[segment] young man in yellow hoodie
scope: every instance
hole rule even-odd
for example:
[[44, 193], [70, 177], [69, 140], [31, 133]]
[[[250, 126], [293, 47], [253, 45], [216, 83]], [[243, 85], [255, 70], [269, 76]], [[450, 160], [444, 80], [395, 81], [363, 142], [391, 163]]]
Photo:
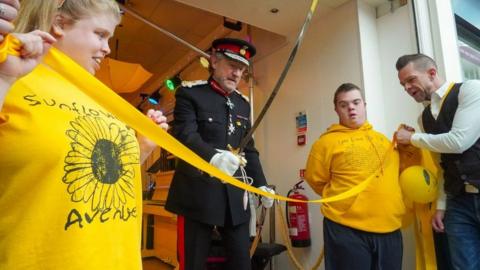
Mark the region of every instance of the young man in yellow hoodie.
[[367, 179], [372, 179], [368, 186], [361, 192], [355, 196], [340, 201], [322, 204], [321, 208], [324, 218], [325, 264], [326, 270], [359, 269], [365, 269], [390, 270], [401, 269], [403, 248], [400, 228], [405, 209], [401, 190], [398, 183], [399, 167], [399, 157], [397, 152], [392, 150], [390, 141], [382, 134], [373, 130], [372, 126], [366, 120], [365, 103], [359, 87], [350, 83], [344, 83], [336, 90], [334, 98], [335, 110], [339, 117], [339, 124], [333, 124], [313, 145], [308, 159], [305, 178], [316, 193], [325, 198], [337, 195], [353, 188]]

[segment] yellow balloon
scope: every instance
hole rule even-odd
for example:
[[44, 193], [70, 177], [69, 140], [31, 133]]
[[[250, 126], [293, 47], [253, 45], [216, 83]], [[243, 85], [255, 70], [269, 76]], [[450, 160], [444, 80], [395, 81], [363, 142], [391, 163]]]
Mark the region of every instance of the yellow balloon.
[[405, 197], [415, 202], [420, 203], [426, 203], [431, 202], [437, 197], [438, 185], [438, 180], [428, 170], [421, 166], [411, 166], [403, 171], [400, 176], [399, 182]]

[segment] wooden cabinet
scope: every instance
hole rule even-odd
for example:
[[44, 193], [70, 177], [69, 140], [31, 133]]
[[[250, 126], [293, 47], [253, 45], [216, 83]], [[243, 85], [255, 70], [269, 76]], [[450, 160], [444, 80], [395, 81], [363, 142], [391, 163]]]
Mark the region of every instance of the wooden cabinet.
[[173, 266], [177, 266], [176, 246], [177, 236], [177, 219], [175, 215], [165, 210], [164, 206], [174, 171], [175, 161], [173, 156], [164, 150], [157, 148], [153, 152], [142, 167], [144, 190], [153, 183], [155, 188], [153, 193], [143, 192], [147, 195], [143, 202], [143, 214], [142, 257], [155, 257]]
[[[165, 210], [164, 206], [175, 167], [175, 157], [163, 149], [157, 147], [142, 165], [142, 179], [144, 192], [153, 182], [155, 187], [153, 193], [145, 192], [143, 204], [143, 214], [142, 257], [155, 257], [173, 266], [177, 266], [176, 253], [176, 227], [177, 219], [175, 215]], [[166, 116], [170, 126], [172, 126], [173, 120], [173, 110], [175, 101], [174, 92], [166, 91], [161, 91], [162, 97], [159, 105], [152, 105], [147, 102], [140, 108], [145, 112], [149, 109], [160, 109]]]

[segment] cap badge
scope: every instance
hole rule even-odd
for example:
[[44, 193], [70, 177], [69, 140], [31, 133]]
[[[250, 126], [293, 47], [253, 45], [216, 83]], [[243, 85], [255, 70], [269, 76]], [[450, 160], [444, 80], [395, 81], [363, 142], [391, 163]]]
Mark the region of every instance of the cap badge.
[[242, 56], [245, 56], [247, 47], [243, 47], [239, 52]]

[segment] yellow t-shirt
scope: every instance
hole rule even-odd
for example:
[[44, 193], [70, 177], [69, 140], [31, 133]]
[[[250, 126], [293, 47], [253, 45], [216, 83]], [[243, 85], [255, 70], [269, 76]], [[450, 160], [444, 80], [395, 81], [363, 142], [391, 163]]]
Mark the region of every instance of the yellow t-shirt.
[[0, 226], [0, 269], [116, 269], [141, 269], [140, 243], [141, 239], [141, 185], [138, 144], [134, 132], [84, 94], [73, 84], [61, 77], [54, 69], [65, 68], [60, 65], [54, 67], [43, 64], [17, 82], [8, 93], [0, 117]]
[[400, 228], [405, 210], [402, 194], [398, 181], [399, 173], [399, 157], [397, 151], [389, 152], [391, 142], [383, 135], [373, 130], [370, 123], [366, 123], [358, 129], [350, 129], [337, 124], [331, 126], [313, 145], [307, 162], [305, 178], [315, 192], [325, 198], [340, 194], [350, 189], [364, 181], [373, 174], [376, 174], [367, 188], [356, 196], [339, 201], [322, 204], [321, 210], [324, 216], [338, 223], [357, 229], [370, 232], [382, 233], [391, 232]]

